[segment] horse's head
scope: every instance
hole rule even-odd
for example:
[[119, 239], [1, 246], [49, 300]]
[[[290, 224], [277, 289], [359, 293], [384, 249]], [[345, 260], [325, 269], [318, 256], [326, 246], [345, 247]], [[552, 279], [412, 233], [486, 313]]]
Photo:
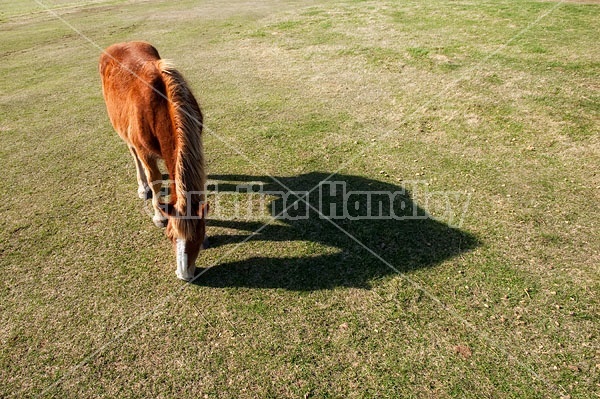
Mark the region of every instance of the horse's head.
[[168, 219], [167, 234], [173, 243], [177, 258], [177, 266], [176, 273], [177, 277], [183, 280], [188, 281], [193, 280], [195, 273], [195, 263], [200, 251], [207, 246], [205, 237], [206, 229], [206, 218], [209, 208], [208, 203], [202, 202], [193, 207], [192, 213], [184, 216], [177, 214], [172, 206], [168, 206], [164, 212], [165, 215]]

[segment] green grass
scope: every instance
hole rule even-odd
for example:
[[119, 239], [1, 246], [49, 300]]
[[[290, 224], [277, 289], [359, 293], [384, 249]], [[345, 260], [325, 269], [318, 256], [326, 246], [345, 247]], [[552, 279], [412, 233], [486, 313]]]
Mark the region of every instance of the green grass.
[[[229, 398], [375, 398], [420, 397], [592, 398], [600, 396], [599, 307], [600, 240], [598, 236], [600, 188], [598, 2], [590, 1], [557, 3], [549, 1], [369, 1], [249, 2], [212, 0], [203, 2], [47, 2], [61, 19], [32, 3], [0, 2], [0, 154], [4, 177], [0, 195], [0, 397]], [[218, 210], [214, 201], [208, 232], [213, 246], [201, 254], [198, 265], [209, 269], [191, 286], [176, 280], [174, 253], [163, 232], [155, 228], [136, 194], [135, 171], [128, 151], [111, 127], [103, 103], [97, 65], [101, 49], [121, 40], [148, 40], [187, 77], [206, 114], [205, 146], [211, 180], [224, 192]], [[293, 202], [274, 194], [263, 208], [259, 197], [235, 192], [236, 184], [261, 183], [266, 191], [308, 191], [333, 173], [351, 189], [404, 193], [405, 211], [438, 217], [418, 220], [335, 220], [338, 227], [316, 215], [297, 221], [269, 218]], [[454, 193], [452, 213], [447, 213], [441, 193]], [[231, 216], [239, 202], [258, 212]]]

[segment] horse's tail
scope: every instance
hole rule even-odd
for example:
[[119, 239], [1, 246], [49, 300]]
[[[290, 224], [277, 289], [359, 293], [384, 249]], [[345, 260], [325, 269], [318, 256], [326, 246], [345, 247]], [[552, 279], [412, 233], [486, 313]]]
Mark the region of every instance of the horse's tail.
[[203, 117], [199, 106], [183, 76], [168, 62], [162, 59], [157, 61], [157, 66], [161, 73], [165, 86], [165, 90], [169, 105], [169, 111], [175, 136], [176, 147], [174, 175], [175, 195], [175, 202], [171, 201], [174, 207], [175, 216], [170, 218], [171, 228], [176, 238], [191, 239], [195, 233], [197, 225], [200, 221], [198, 211], [200, 203], [205, 201], [204, 194], [206, 179], [202, 140]]

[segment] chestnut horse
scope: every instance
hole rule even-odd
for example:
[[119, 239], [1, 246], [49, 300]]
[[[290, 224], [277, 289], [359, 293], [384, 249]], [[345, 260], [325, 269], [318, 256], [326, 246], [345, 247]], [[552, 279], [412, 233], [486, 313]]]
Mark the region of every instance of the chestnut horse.
[[[167, 62], [161, 59], [156, 49], [150, 44], [143, 42], [118, 43], [107, 48], [100, 58], [99, 65], [103, 93], [109, 117], [115, 130], [127, 144], [135, 162], [138, 184], [138, 195], [145, 199], [151, 189], [154, 212], [153, 221], [159, 227], [167, 227], [166, 233], [175, 246], [177, 258], [176, 276], [187, 281], [193, 279], [195, 272], [195, 262], [204, 242], [205, 234], [205, 220], [208, 210], [204, 192], [206, 180], [202, 141], [202, 112], [183, 76]], [[161, 157], [164, 161], [169, 175], [171, 199], [169, 203], [161, 203], [162, 175], [156, 162]]]

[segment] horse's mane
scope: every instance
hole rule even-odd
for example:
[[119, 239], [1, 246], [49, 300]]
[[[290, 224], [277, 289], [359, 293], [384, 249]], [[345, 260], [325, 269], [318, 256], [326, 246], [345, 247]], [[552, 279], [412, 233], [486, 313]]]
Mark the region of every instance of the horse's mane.
[[157, 60], [157, 66], [162, 76], [169, 105], [169, 111], [176, 139], [175, 174], [175, 200], [174, 205], [177, 216], [170, 219], [171, 226], [176, 237], [188, 239], [192, 238], [197, 224], [200, 222], [198, 216], [198, 205], [206, 200], [204, 194], [206, 179], [202, 140], [201, 136], [203, 125], [203, 119], [201, 111], [188, 85], [182, 75], [167, 60]]

